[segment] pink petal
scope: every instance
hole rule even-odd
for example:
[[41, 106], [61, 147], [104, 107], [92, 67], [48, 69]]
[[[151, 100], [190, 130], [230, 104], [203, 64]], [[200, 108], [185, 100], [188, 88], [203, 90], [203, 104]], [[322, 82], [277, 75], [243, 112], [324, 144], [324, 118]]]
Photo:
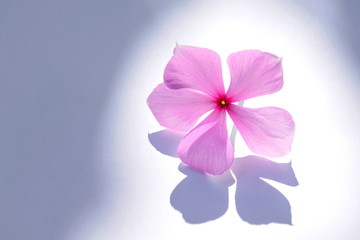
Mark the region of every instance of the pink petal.
[[177, 46], [174, 50], [174, 55], [170, 60], [165, 69], [164, 76], [164, 81], [167, 87], [173, 89], [186, 88], [190, 88], [202, 91], [216, 98], [220, 96], [224, 96], [225, 91], [222, 79], [221, 62], [219, 55], [213, 51], [208, 49], [188, 46]]
[[295, 126], [294, 122], [290, 114], [286, 111], [282, 109], [273, 107], [268, 107], [252, 109], [242, 107], [231, 104], [228, 108], [228, 113], [234, 122], [237, 129], [238, 129], [248, 146], [254, 153], [269, 157], [280, 157], [285, 155], [290, 152], [292, 142], [294, 134]]
[[236, 102], [259, 96], [273, 93], [279, 91], [283, 85], [283, 75], [281, 62], [281, 58], [271, 54], [257, 50], [245, 50], [247, 51], [242, 51], [231, 54], [228, 58], [228, 64], [230, 69], [231, 79], [231, 83], [226, 96], [233, 101], [231, 102]]
[[230, 168], [234, 155], [234, 151], [227, 134], [226, 121], [226, 114], [225, 109], [217, 108], [204, 120], [189, 133], [184, 138], [180, 143], [178, 147], [178, 153], [181, 160], [185, 163], [196, 169], [216, 175], [220, 175]]
[[179, 131], [189, 131], [195, 125], [199, 118], [207, 112], [215, 108], [216, 104], [213, 98], [201, 92], [190, 89], [181, 89], [173, 90], [166, 87], [165, 84], [159, 84], [150, 95], [147, 100], [148, 105], [155, 117], [162, 126], [171, 129]]

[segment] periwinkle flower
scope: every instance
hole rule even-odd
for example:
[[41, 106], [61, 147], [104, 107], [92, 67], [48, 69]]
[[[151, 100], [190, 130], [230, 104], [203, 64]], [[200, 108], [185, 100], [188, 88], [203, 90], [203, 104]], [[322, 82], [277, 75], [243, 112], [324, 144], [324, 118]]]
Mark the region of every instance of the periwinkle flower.
[[[210, 49], [179, 45], [175, 48], [173, 56], [165, 68], [164, 77], [164, 83], [159, 84], [148, 97], [147, 103], [158, 122], [164, 127], [177, 131], [188, 132], [178, 146], [178, 155], [183, 162], [196, 169], [219, 176], [231, 167], [234, 157], [234, 150], [229, 138], [226, 123], [226, 113], [228, 113], [250, 150], [257, 154], [268, 157], [280, 157], [289, 153], [294, 135], [295, 125], [291, 116], [286, 110], [274, 107], [248, 108], [233, 104], [255, 97], [275, 93], [283, 87], [283, 76], [281, 59], [275, 55], [257, 50], [249, 50], [241, 51], [231, 54], [228, 58], [231, 80], [229, 88], [226, 93], [223, 82], [220, 56]], [[200, 117], [211, 110], [211, 112], [205, 119], [195, 126]]]

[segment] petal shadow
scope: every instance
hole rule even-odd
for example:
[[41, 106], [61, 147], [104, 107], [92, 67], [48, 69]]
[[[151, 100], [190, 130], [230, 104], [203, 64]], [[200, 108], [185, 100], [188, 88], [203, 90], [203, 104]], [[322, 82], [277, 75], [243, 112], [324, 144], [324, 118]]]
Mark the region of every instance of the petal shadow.
[[297, 186], [298, 182], [290, 163], [276, 163], [264, 158], [257, 156], [246, 156], [248, 157], [234, 159], [232, 170], [237, 179], [237, 186], [235, 198], [237, 211], [241, 219], [249, 223], [258, 225], [260, 224], [279, 223], [292, 225], [291, 207], [289, 201], [282, 193], [260, 178], [265, 178], [280, 182], [290, 186]]
[[175, 131], [167, 130], [168, 129], [148, 134], [148, 138], [150, 142], [155, 149], [161, 153], [169, 156], [178, 158], [177, 148], [180, 142], [185, 135], [185, 133]]
[[202, 223], [216, 219], [222, 216], [227, 211], [229, 202], [228, 187], [234, 183], [234, 180], [229, 171], [220, 176], [215, 176], [202, 173], [182, 163], [179, 166], [179, 170], [183, 173], [187, 175], [187, 177], [179, 183], [173, 191], [170, 197], [170, 202], [173, 207], [180, 212], [181, 212], [183, 217], [186, 222], [194, 224]]

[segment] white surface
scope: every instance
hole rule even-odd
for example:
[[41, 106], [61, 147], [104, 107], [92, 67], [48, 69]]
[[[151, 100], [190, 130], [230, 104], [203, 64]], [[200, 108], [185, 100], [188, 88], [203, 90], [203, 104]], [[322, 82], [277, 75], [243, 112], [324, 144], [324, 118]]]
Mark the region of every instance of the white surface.
[[[340, 54], [341, 48], [334, 48], [327, 32], [315, 18], [293, 6], [280, 1], [273, 2], [261, 1], [235, 3], [230, 1], [214, 2], [205, 1], [192, 4], [171, 14], [165, 14], [149, 29], [145, 32], [137, 43], [127, 66], [120, 71], [119, 78], [128, 78], [127, 84], [122, 83], [114, 89], [107, 117], [104, 122], [103, 153], [108, 157], [109, 179], [109, 202], [100, 219], [93, 220], [95, 231], [87, 239], [160, 239], [353, 239], [360, 238], [357, 228], [360, 217], [359, 201], [360, 197], [358, 185], [360, 178], [357, 173], [360, 166], [358, 159], [359, 123], [359, 101], [355, 76], [351, 71], [351, 63], [346, 62], [345, 56]], [[244, 106], [277, 106], [287, 109], [294, 117], [297, 127], [292, 153], [284, 161], [292, 160], [292, 165], [300, 186], [291, 187], [270, 181], [290, 202], [293, 226], [272, 223], [268, 225], [251, 225], [239, 217], [236, 211], [234, 197], [236, 184], [231, 186], [229, 192], [229, 208], [225, 215], [214, 221], [196, 225], [186, 223], [179, 212], [170, 205], [170, 194], [185, 176], [177, 168], [180, 161], [157, 152], [148, 141], [147, 133], [161, 129], [145, 104], [147, 96], [162, 79], [163, 70], [172, 53], [175, 43], [205, 47], [218, 51], [226, 64], [226, 58], [229, 53], [244, 49], [254, 48], [270, 52], [284, 57], [283, 62], [285, 85], [279, 93], [247, 101]], [[235, 146], [237, 156], [245, 156], [251, 153], [240, 142]], [[224, 63], [224, 77], [228, 76], [227, 67]]]
[[[127, 239], [359, 239], [360, 206], [359, 143], [360, 139], [359, 50], [351, 48], [359, 36], [356, 21], [356, 2], [348, 6], [338, 1], [263, 1], [186, 1], [182, 3], [155, 1], [53, 1], [33, 1], [3, 1], [0, 10], [0, 75], [1, 139], [0, 182], [1, 198], [0, 239], [24, 240], [73, 239], [101, 240]], [[246, 101], [245, 107], [277, 106], [288, 110], [293, 116], [297, 126], [291, 154], [277, 162], [290, 162], [300, 186], [293, 187], [269, 180], [272, 187], [256, 181], [260, 189], [254, 189], [253, 194], [268, 190], [267, 196], [277, 196], [291, 204], [292, 225], [273, 223], [262, 225], [251, 224], [237, 213], [235, 195], [239, 183], [229, 186], [229, 206], [224, 215], [214, 220], [199, 224], [188, 224], [170, 202], [171, 194], [186, 176], [177, 169], [181, 160], [159, 153], [149, 141], [148, 134], [161, 129], [145, 103], [154, 86], [161, 82], [164, 68], [176, 43], [211, 48], [222, 56], [224, 78], [228, 81], [229, 74], [226, 62], [227, 54], [244, 49], [255, 48], [283, 56], [284, 86], [280, 92]], [[235, 149], [237, 158], [252, 154], [237, 135]], [[197, 175], [192, 174], [193, 184], [197, 183]]]

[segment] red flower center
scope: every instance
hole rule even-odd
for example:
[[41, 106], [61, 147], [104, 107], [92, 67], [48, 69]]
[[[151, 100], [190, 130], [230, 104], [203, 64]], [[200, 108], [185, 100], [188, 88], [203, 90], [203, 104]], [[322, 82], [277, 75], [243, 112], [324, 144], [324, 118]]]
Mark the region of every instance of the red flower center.
[[219, 98], [217, 102], [218, 102], [218, 106], [224, 108], [229, 104], [229, 101], [225, 98]]

